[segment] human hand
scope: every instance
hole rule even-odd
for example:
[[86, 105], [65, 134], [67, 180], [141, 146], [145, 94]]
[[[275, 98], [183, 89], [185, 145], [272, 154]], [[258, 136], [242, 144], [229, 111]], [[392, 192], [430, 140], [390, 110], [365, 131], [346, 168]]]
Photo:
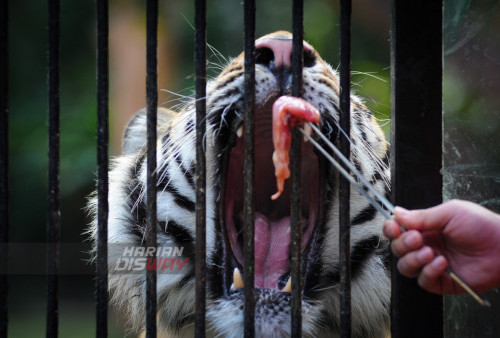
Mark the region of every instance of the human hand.
[[[459, 286], [445, 273], [448, 266], [466, 283], [475, 290], [484, 291], [500, 286], [500, 216], [474, 203], [456, 200], [452, 201], [427, 209], [409, 211], [399, 207], [394, 210], [393, 220], [386, 221], [384, 225], [384, 234], [393, 241], [391, 247], [394, 254], [400, 258], [397, 265], [399, 271], [406, 277], [418, 277], [418, 282], [421, 287], [436, 294], [463, 293], [463, 289]], [[399, 225], [409, 230], [403, 233]]]

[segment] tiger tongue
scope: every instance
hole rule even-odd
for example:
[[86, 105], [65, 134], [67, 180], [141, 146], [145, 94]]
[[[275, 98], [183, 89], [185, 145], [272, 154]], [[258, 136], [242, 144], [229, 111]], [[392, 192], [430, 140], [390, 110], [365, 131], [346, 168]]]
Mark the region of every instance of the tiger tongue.
[[255, 280], [255, 286], [261, 288], [278, 289], [278, 279], [285, 273], [289, 271], [289, 255], [290, 233], [290, 217], [285, 217], [277, 221], [270, 221], [262, 214], [256, 212], [255, 217], [255, 272], [254, 276]]

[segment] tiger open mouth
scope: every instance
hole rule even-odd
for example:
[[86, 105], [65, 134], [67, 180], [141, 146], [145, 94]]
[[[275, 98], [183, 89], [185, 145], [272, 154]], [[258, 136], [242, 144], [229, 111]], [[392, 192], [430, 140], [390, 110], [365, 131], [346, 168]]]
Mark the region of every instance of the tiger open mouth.
[[[290, 224], [291, 182], [287, 179], [283, 194], [276, 200], [271, 200], [271, 196], [276, 192], [276, 180], [272, 158], [273, 151], [272, 132], [272, 115], [271, 111], [275, 98], [258, 108], [255, 113], [255, 166], [254, 190], [255, 194], [255, 242], [254, 249], [255, 266], [254, 273], [255, 287], [287, 292], [291, 292], [290, 275]], [[232, 137], [234, 146], [227, 151], [223, 173], [223, 197], [221, 203], [221, 217], [224, 225], [227, 255], [225, 265], [231, 276], [234, 269], [238, 268], [237, 275], [243, 271], [244, 259], [243, 250], [244, 158], [244, 142], [243, 124], [239, 123], [234, 129]], [[306, 281], [312, 262], [310, 251], [315, 251], [316, 235], [322, 216], [323, 209], [322, 205], [324, 190], [324, 172], [321, 159], [315, 152], [311, 143], [302, 142], [301, 179], [302, 187], [301, 191], [302, 205], [301, 215], [302, 235], [301, 244], [303, 280]], [[243, 287], [242, 283], [228, 278], [225, 287], [225, 294], [235, 293]]]

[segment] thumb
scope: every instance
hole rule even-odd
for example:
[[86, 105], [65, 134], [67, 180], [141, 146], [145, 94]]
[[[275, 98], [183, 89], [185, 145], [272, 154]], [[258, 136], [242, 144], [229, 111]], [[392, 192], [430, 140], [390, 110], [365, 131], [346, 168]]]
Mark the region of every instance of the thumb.
[[402, 226], [409, 229], [413, 229], [421, 231], [430, 230], [437, 230], [445, 227], [453, 216], [453, 208], [450, 208], [446, 203], [432, 208], [415, 210], [408, 210], [401, 207], [395, 207], [393, 214], [394, 220]]

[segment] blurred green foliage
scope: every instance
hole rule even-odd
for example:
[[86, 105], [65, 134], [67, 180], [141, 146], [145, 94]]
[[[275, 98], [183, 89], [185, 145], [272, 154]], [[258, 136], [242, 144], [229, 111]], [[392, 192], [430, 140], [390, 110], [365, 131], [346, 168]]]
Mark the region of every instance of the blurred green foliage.
[[[46, 14], [46, 3], [33, 0], [29, 7], [20, 2], [12, 2], [10, 12], [9, 84], [10, 104], [10, 135], [11, 165], [12, 227], [11, 236], [13, 241], [44, 241], [44, 229], [46, 204], [47, 176], [47, 136], [48, 132], [47, 125], [47, 50]], [[61, 5], [61, 46], [60, 50], [61, 70], [60, 91], [61, 105], [61, 191], [63, 203], [74, 194], [88, 186], [92, 179], [96, 161], [94, 141], [95, 137], [95, 61], [93, 19], [93, 8], [91, 3], [70, 4], [64, 1]], [[68, 231], [63, 227], [63, 234]]]

